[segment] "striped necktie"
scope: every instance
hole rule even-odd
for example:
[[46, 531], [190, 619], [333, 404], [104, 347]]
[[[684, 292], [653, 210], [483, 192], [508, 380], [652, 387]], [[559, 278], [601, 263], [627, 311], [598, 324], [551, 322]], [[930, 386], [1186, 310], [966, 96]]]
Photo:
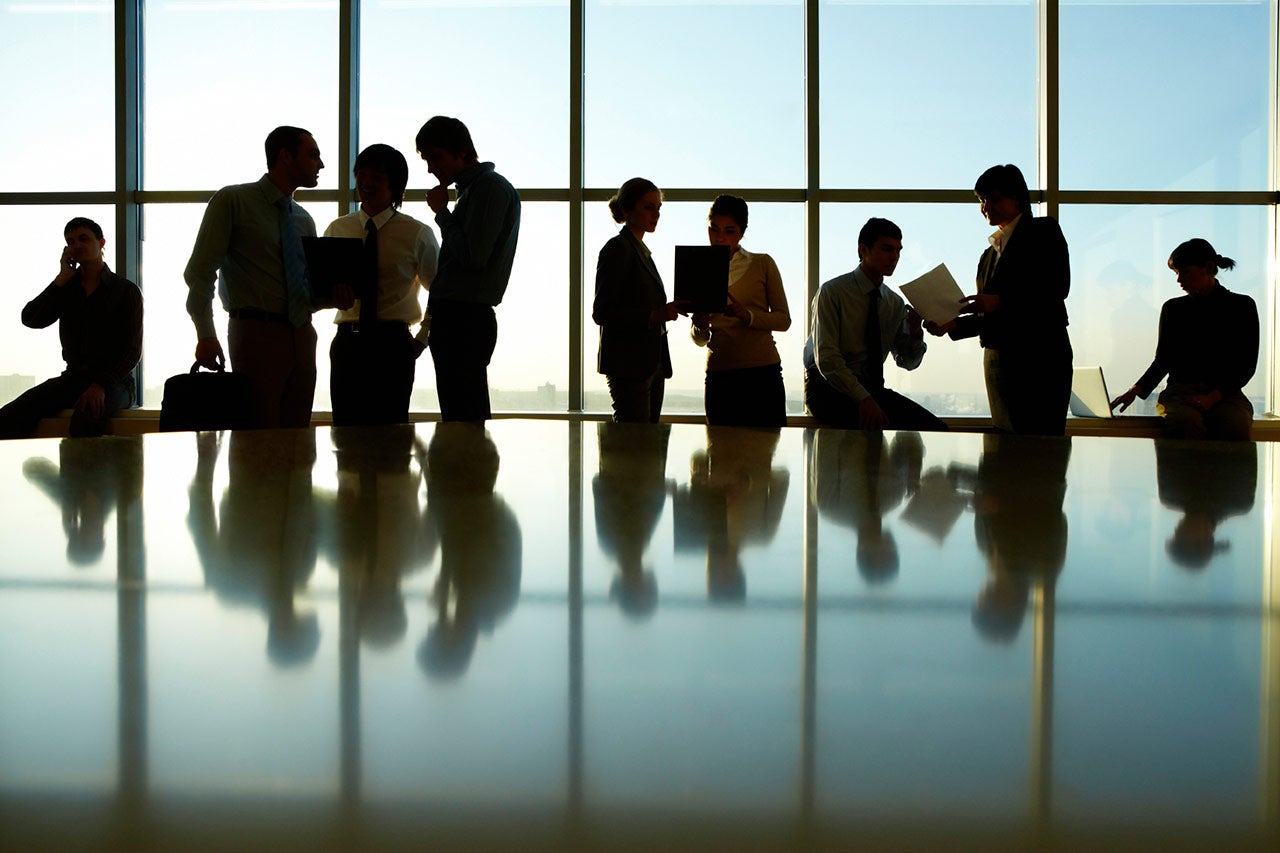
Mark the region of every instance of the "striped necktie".
[[309, 285], [300, 240], [293, 222], [292, 209], [292, 200], [287, 196], [283, 196], [277, 201], [281, 251], [283, 263], [286, 291], [287, 311], [290, 322], [296, 329], [309, 323], [312, 310]]

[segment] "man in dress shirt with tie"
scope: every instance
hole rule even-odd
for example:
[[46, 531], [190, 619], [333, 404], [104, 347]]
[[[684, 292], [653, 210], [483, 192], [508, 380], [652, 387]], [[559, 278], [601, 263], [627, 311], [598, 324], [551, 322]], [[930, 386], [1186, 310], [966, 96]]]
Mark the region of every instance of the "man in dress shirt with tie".
[[843, 428], [946, 431], [945, 424], [913, 400], [884, 387], [883, 362], [891, 352], [898, 366], [911, 371], [920, 364], [927, 347], [923, 339], [921, 317], [883, 282], [896, 268], [902, 249], [902, 231], [890, 220], [871, 217], [858, 235], [859, 267], [824, 283], [815, 296], [811, 313], [811, 333], [804, 348], [806, 405], [811, 415], [824, 424]]
[[[363, 276], [351, 284], [357, 297], [353, 307], [337, 312], [338, 331], [331, 347], [331, 394], [334, 426], [408, 423], [409, 403], [415, 375], [415, 361], [426, 347], [429, 325], [424, 319], [419, 293], [428, 289], [436, 271], [438, 244], [430, 227], [400, 211], [408, 178], [408, 164], [403, 154], [387, 144], [373, 144], [359, 153], [352, 168], [360, 201], [359, 210], [333, 221], [324, 236], [364, 239]], [[421, 324], [416, 338], [410, 334], [409, 325]]]
[[268, 170], [257, 182], [223, 187], [209, 202], [184, 275], [189, 291], [186, 306], [197, 331], [196, 361], [210, 369], [223, 361], [223, 351], [214, 326], [212, 303], [215, 280], [223, 307], [227, 310], [230, 357], [232, 370], [249, 377], [253, 390], [252, 426], [260, 428], [309, 426], [316, 379], [316, 334], [311, 323], [312, 304], [300, 238], [315, 235], [313, 218], [291, 198], [298, 187], [316, 187], [323, 164], [316, 141], [307, 130], [283, 125], [269, 133], [265, 145]]

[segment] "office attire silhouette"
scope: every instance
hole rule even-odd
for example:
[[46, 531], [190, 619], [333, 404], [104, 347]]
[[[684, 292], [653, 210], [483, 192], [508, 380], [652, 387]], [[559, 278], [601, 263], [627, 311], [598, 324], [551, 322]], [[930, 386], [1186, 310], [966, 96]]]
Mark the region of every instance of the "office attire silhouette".
[[1072, 378], [1072, 355], [1065, 302], [1071, 285], [1068, 246], [1055, 219], [1023, 214], [992, 236], [993, 245], [981, 255], [977, 273], [977, 292], [1000, 297], [999, 308], [987, 314], [960, 316], [950, 337], [957, 340], [977, 335], [984, 350], [984, 373], [993, 422], [999, 430], [1023, 434], [1064, 435]]
[[617, 422], [657, 422], [661, 411], [665, 380], [673, 376], [665, 321], [652, 322], [653, 313], [667, 305], [666, 292], [649, 250], [626, 226], [605, 244], [598, 257], [592, 318], [600, 327], [597, 371], [606, 376]]

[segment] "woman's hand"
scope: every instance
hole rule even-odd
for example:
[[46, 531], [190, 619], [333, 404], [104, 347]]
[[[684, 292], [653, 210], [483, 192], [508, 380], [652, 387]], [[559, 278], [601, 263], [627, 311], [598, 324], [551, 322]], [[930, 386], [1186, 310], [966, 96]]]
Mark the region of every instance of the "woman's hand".
[[709, 328], [710, 326], [711, 315], [704, 312], [694, 312], [691, 316], [691, 322], [696, 327], [704, 330]]
[[1134, 385], [1111, 401], [1110, 405], [1113, 411], [1117, 410], [1123, 412], [1132, 404], [1138, 395], [1138, 387]]
[[659, 323], [675, 321], [681, 313], [686, 313], [689, 304], [687, 300], [669, 302], [660, 308], [654, 310], [651, 314], [650, 322], [655, 324]]
[[934, 336], [943, 336], [954, 330], [958, 326], [954, 319], [942, 324], [929, 320], [924, 320], [922, 325], [924, 329]]
[[959, 312], [963, 314], [977, 313], [986, 314], [991, 313], [999, 309], [1000, 297], [996, 295], [980, 293], [971, 296], [967, 296], [961, 300]]
[[725, 312], [728, 315], [741, 320], [745, 323], [750, 323], [751, 312], [743, 305], [730, 297]]

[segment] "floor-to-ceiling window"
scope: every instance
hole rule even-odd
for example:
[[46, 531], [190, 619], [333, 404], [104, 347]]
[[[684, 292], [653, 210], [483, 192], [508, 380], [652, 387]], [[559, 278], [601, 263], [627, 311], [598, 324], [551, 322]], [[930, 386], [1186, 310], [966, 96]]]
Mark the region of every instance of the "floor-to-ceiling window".
[[[1276, 270], [1276, 20], [1268, 0], [1006, 0], [740, 0], [474, 0], [137, 0], [136, 10], [101, 0], [15, 0], [0, 7], [0, 102], [9, 118], [0, 141], [0, 214], [9, 266], [0, 311], [13, 332], [0, 337], [0, 403], [61, 368], [55, 336], [18, 327], [20, 307], [53, 276], [63, 221], [81, 212], [100, 219], [108, 232], [108, 260], [136, 277], [146, 296], [143, 405], [157, 406], [164, 378], [189, 368], [195, 336], [184, 310], [183, 269], [208, 195], [224, 184], [254, 180], [263, 170], [262, 140], [272, 126], [288, 122], [314, 131], [326, 163], [319, 187], [298, 196], [322, 229], [351, 205], [350, 158], [367, 143], [392, 143], [410, 159], [409, 214], [431, 221], [423, 199], [433, 180], [412, 149], [415, 131], [431, 114], [457, 115], [469, 124], [482, 159], [494, 161], [526, 198], [521, 241], [489, 376], [496, 410], [604, 411], [609, 399], [595, 367], [596, 328], [589, 317], [596, 253], [615, 228], [603, 201], [633, 174], [651, 178], [668, 195], [663, 220], [649, 241], [670, 289], [674, 246], [704, 242], [706, 208], [720, 191], [740, 193], [752, 204], [746, 248], [774, 255], [784, 279], [794, 325], [777, 338], [792, 413], [802, 412], [801, 354], [812, 288], [856, 264], [856, 231], [869, 215], [887, 216], [903, 227], [905, 252], [892, 285], [945, 263], [966, 290], [989, 231], [972, 202], [972, 181], [989, 164], [1015, 162], [1028, 177], [1039, 212], [1059, 217], [1072, 251], [1071, 329], [1077, 364], [1101, 364], [1116, 390], [1132, 382], [1151, 358], [1160, 304], [1179, 293], [1164, 260], [1181, 240], [1202, 235], [1239, 264], [1222, 282], [1255, 298], [1262, 314], [1265, 348], [1247, 392], [1259, 413], [1270, 411]], [[986, 404], [976, 343], [941, 340], [911, 374], [890, 368], [887, 380], [943, 416], [985, 415]], [[675, 375], [668, 385], [666, 411], [700, 412], [705, 351], [695, 346], [682, 319], [670, 326]], [[415, 382], [414, 409], [435, 410], [434, 377], [425, 357]], [[320, 313], [321, 369], [315, 409], [327, 410], [328, 315]], [[125, 207], [137, 213], [138, 228], [117, 234]], [[129, 93], [129, 63], [140, 68], [136, 92]]]

